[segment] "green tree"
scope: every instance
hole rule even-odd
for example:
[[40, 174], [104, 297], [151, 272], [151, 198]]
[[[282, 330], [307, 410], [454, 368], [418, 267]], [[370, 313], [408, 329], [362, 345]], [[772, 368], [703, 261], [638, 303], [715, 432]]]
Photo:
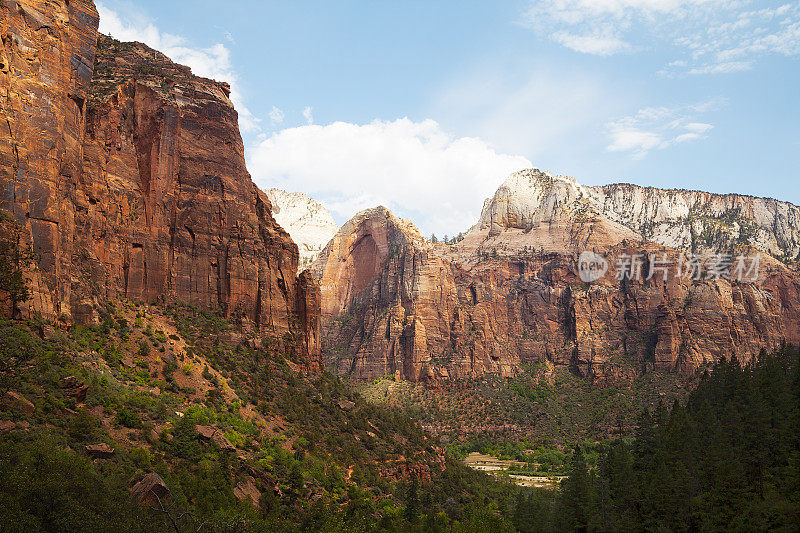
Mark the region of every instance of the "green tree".
[[589, 477], [585, 457], [580, 446], [576, 446], [571, 459], [568, 477], [562, 482], [559, 497], [559, 516], [566, 529], [584, 531], [588, 526], [588, 513], [590, 501], [590, 494]]
[[30, 249], [21, 243], [21, 230], [18, 224], [4, 211], [0, 211], [0, 292], [4, 293], [10, 302], [12, 313], [16, 314], [19, 304], [26, 301], [31, 297], [24, 271], [32, 265], [34, 256]]

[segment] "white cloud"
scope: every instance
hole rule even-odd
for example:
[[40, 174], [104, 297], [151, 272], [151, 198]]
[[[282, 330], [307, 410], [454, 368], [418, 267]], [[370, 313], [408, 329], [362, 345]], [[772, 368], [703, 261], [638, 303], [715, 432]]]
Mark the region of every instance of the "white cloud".
[[[524, 23], [538, 31], [549, 35], [554, 41], [580, 52], [599, 55], [608, 55], [633, 49], [633, 45], [626, 40], [637, 26], [657, 27], [666, 19], [685, 19], [698, 11], [705, 12], [708, 8], [727, 3], [730, 0], [533, 0], [525, 16]], [[588, 44], [584, 46], [574, 46], [583, 42]], [[564, 35], [569, 35], [571, 39], [565, 39]]]
[[306, 124], [309, 125], [313, 124], [314, 121], [313, 116], [313, 111], [312, 107], [308, 106], [303, 109], [302, 114], [306, 121]]
[[640, 158], [647, 154], [647, 152], [655, 148], [663, 148], [668, 145], [661, 135], [654, 132], [642, 131], [635, 128], [616, 124], [612, 124], [610, 136], [612, 143], [607, 147], [608, 151], [631, 151], [635, 152], [635, 157]]
[[284, 119], [284, 115], [283, 111], [275, 106], [272, 107], [268, 115], [273, 125], [277, 125], [282, 123]]
[[189, 66], [195, 75], [228, 82], [231, 87], [231, 100], [234, 104], [239, 116], [239, 124], [242, 132], [258, 132], [260, 119], [254, 116], [244, 104], [238, 84], [238, 78], [230, 59], [230, 52], [221, 42], [206, 48], [191, 47], [184, 37], [163, 32], [143, 17], [135, 14], [124, 18], [98, 1], [97, 6], [100, 17], [100, 32], [122, 41], [139, 41], [163, 53], [175, 62]]
[[587, 35], [577, 35], [564, 31], [559, 31], [552, 34], [552, 39], [556, 42], [566, 47], [579, 52], [603, 56], [611, 55], [632, 49], [629, 44], [621, 40], [618, 36], [611, 34], [607, 34], [595, 33]]
[[340, 221], [348, 219], [359, 210], [383, 204], [402, 216], [411, 216], [424, 233], [452, 234], [465, 230], [477, 220], [482, 203], [511, 172], [533, 166], [526, 158], [498, 153], [481, 139], [465, 137], [457, 138], [447, 133], [433, 120], [414, 121], [405, 118], [392, 121], [376, 121], [366, 124], [336, 122], [326, 125], [309, 125], [286, 129], [273, 134], [252, 149], [248, 167], [256, 183], [263, 187], [275, 187], [302, 191], [323, 202]]
[[688, 131], [695, 134], [702, 134], [707, 132], [713, 129], [713, 125], [705, 123], [697, 123], [693, 122], [685, 125], [684, 128]]
[[677, 144], [705, 139], [713, 128], [712, 124], [694, 121], [694, 116], [719, 108], [725, 101], [713, 100], [694, 105], [677, 107], [651, 107], [641, 109], [634, 115], [621, 118], [607, 124], [607, 135], [610, 140], [606, 150], [612, 152], [631, 152], [635, 159], [644, 158], [651, 150], [664, 149]]
[[800, 56], [800, 3], [794, 2], [777, 6], [760, 0], [532, 0], [522, 23], [562, 45], [579, 52], [603, 56], [659, 45], [667, 47], [677, 46], [683, 57], [670, 62], [659, 73], [666, 76], [732, 73], [750, 69], [758, 58], [767, 55]]
[[[688, 73], [692, 75], [707, 74], [722, 74], [738, 72], [749, 70], [753, 67], [753, 61], [730, 61], [728, 62], [723, 62], [706, 64], [689, 69]], [[663, 71], [660, 73], [669, 75], [669, 71]]]

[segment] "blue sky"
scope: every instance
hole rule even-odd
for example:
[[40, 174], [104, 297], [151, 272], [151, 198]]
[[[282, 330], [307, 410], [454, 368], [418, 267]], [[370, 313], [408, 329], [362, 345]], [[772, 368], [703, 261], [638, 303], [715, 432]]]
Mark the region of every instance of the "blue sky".
[[735, 0], [573, 0], [488, 2], [356, 1], [333, 2], [209, 1], [101, 0], [101, 30], [124, 40], [140, 40], [191, 66], [199, 74], [231, 81], [245, 140], [249, 169], [258, 186], [302, 191], [326, 204], [340, 224], [360, 209], [381, 203], [414, 221], [424, 233], [451, 234], [467, 229], [477, 218], [482, 204], [511, 171], [531, 166], [574, 177], [587, 186], [621, 181], [653, 186], [751, 194], [800, 203], [800, 3]]

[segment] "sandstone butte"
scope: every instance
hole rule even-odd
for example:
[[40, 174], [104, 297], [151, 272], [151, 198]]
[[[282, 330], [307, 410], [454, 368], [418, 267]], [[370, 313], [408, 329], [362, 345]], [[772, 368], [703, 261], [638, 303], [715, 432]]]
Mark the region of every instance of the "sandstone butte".
[[19, 0], [0, 3], [0, 30], [3, 46], [0, 58], [0, 103], [3, 120], [0, 135], [0, 206], [23, 227], [23, 239], [38, 256], [38, 266], [31, 275], [32, 298], [21, 311], [55, 320], [82, 322], [96, 320], [98, 304], [113, 297], [148, 303], [178, 301], [206, 309], [219, 309], [271, 336], [296, 342], [314, 363], [319, 350], [319, 291], [316, 281], [308, 274], [297, 275], [298, 248], [272, 217], [270, 201], [258, 191], [246, 169], [238, 121], [226, 84], [194, 76], [189, 69], [138, 43], [122, 43], [98, 34], [98, 13], [91, 0]]
[[[798, 255], [798, 207], [774, 200], [686, 191], [669, 191], [625, 185], [582, 187], [573, 179], [531, 170], [513, 174], [485, 204], [479, 221], [457, 245], [433, 244], [425, 240], [410, 222], [399, 219], [383, 207], [363, 211], [345, 224], [311, 267], [322, 288], [323, 351], [330, 369], [362, 380], [391, 376], [437, 386], [453, 380], [481, 377], [485, 373], [511, 377], [529, 364], [551, 371], [560, 364], [595, 381], [628, 379], [652, 370], [693, 373], [724, 357], [735, 356], [743, 362], [784, 342], [800, 343], [800, 275], [791, 260]], [[668, 258], [721, 251], [747, 255], [760, 254], [760, 274], [756, 282], [655, 276], [649, 280], [616, 280], [616, 258], [621, 254], [668, 254]], [[605, 277], [589, 285], [579, 280], [575, 263], [581, 250], [592, 250], [607, 257], [611, 269]]]

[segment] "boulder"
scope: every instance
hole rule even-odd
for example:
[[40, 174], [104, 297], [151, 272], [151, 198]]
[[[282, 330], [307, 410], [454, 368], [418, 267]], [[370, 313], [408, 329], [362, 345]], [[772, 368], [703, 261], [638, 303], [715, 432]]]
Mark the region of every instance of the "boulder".
[[131, 488], [130, 492], [135, 501], [141, 505], [150, 505], [167, 502], [171, 497], [171, 492], [162, 478], [157, 473], [151, 472], [144, 476], [144, 478], [137, 483]]
[[214, 426], [197, 425], [195, 429], [196, 429], [198, 436], [201, 440], [208, 441], [212, 439], [217, 430]]
[[105, 459], [109, 458], [113, 456], [115, 452], [114, 448], [105, 443], [99, 443], [101, 444], [87, 445], [85, 448], [87, 455], [93, 458], [100, 459]]
[[220, 429], [213, 426], [209, 426], [197, 425], [196, 430], [199, 438], [206, 442], [214, 442], [222, 451], [235, 451], [236, 447], [225, 437], [223, 432]]
[[337, 402], [340, 409], [347, 410], [349, 411], [355, 407], [355, 403], [349, 400], [345, 399], [341, 399]]
[[18, 411], [28, 416], [32, 416], [34, 414], [35, 408], [34, 404], [18, 393], [14, 391], [6, 391], [3, 397], [2, 402], [5, 408]]
[[249, 500], [254, 506], [258, 506], [261, 495], [261, 491], [259, 491], [255, 483], [255, 479], [251, 476], [247, 476], [244, 480], [240, 481], [234, 488], [234, 494], [237, 499], [241, 501]]
[[77, 402], [81, 402], [85, 401], [88, 390], [88, 385], [74, 376], [68, 376], [64, 378], [63, 377], [60, 383], [65, 395], [74, 398]]

